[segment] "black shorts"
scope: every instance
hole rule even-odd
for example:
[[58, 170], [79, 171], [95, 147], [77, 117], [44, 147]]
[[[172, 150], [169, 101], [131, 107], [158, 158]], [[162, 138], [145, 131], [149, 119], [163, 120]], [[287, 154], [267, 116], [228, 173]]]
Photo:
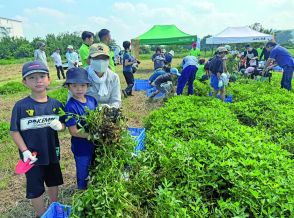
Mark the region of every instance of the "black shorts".
[[58, 163], [52, 163], [48, 165], [38, 165], [31, 168], [26, 174], [27, 185], [26, 186], [26, 198], [31, 199], [40, 197], [45, 191], [44, 182], [48, 188], [49, 187], [58, 186], [63, 184], [63, 179], [61, 171], [60, 164]]

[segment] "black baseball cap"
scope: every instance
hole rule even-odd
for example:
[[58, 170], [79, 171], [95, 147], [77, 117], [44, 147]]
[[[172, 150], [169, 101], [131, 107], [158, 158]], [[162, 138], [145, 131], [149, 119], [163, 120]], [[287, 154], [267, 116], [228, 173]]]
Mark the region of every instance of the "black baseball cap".
[[40, 61], [36, 60], [34, 61], [28, 62], [23, 65], [22, 72], [22, 77], [24, 78], [34, 73], [44, 73], [49, 74], [49, 70], [47, 66], [42, 62]]

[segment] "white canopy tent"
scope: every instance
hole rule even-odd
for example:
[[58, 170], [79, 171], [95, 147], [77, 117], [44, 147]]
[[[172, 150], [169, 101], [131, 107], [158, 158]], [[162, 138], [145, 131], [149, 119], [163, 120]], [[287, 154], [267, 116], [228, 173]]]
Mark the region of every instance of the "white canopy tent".
[[210, 37], [206, 39], [206, 44], [222, 44], [239, 43], [260, 42], [272, 40], [272, 35], [265, 34], [254, 30], [248, 27], [249, 26], [245, 26], [243, 27], [229, 27], [224, 30], [218, 34], [214, 36]]

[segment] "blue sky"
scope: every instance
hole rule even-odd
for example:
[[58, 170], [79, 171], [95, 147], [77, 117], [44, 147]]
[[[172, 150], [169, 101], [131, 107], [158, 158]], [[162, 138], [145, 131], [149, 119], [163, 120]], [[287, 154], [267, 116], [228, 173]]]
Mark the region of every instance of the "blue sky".
[[196, 34], [200, 37], [210, 34], [214, 35], [229, 26], [242, 26], [249, 25], [255, 22], [260, 22], [265, 28], [282, 29], [294, 29], [294, 0], [184, 0], [158, 0], [138, 1], [130, 0], [126, 1], [102, 0], [35, 0], [0, 0], [0, 16], [23, 21], [24, 36], [30, 40], [38, 36], [43, 37], [49, 33], [55, 33], [79, 31], [89, 30], [93, 32], [97, 32], [102, 28], [106, 28], [110, 30], [113, 38], [120, 43], [125, 40], [128, 40], [143, 33], [156, 24], [175, 24], [183, 31], [190, 34]]

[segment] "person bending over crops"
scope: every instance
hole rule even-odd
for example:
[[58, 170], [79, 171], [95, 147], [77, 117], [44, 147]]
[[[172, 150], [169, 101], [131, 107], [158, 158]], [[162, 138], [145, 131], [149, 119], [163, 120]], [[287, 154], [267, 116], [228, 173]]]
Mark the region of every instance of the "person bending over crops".
[[121, 104], [121, 100], [120, 83], [119, 76], [115, 73], [108, 67], [109, 63], [109, 52], [108, 47], [104, 44], [100, 43], [96, 43], [92, 45], [91, 44], [89, 53], [90, 59], [90, 64], [87, 69], [89, 80], [91, 81], [91, 85], [88, 89], [87, 94], [94, 97], [96, 101], [102, 104], [107, 104], [118, 108]]
[[221, 74], [223, 73], [224, 69], [223, 58], [227, 53], [228, 52], [226, 48], [224, 47], [219, 47], [217, 50], [217, 54], [210, 62], [209, 66], [209, 70], [211, 73], [211, 77], [210, 84], [213, 89], [214, 89], [213, 94], [213, 95], [215, 98], [217, 94], [220, 90], [221, 94], [221, 98], [223, 102], [224, 101], [225, 95], [225, 88], [221, 78]]
[[73, 153], [76, 164], [76, 171], [77, 187], [82, 190], [87, 188], [87, 178], [89, 175], [89, 168], [91, 164], [94, 151], [94, 145], [91, 141], [87, 139], [89, 134], [79, 130], [85, 126], [85, 122], [82, 116], [84, 116], [87, 112], [87, 110], [94, 110], [97, 106], [97, 102], [94, 97], [87, 95], [86, 94], [88, 87], [91, 82], [88, 78], [88, 74], [86, 70], [82, 68], [72, 68], [67, 71], [65, 86], [69, 89], [72, 94], [72, 96], [68, 101], [65, 106], [66, 124], [72, 137], [71, 140], [71, 149]]
[[153, 83], [151, 85], [156, 87], [156, 91], [151, 94], [150, 99], [151, 99], [157, 95], [158, 93], [162, 92], [162, 93], [166, 94], [172, 90], [173, 85], [172, 83], [174, 79], [175, 78], [181, 75], [179, 73], [177, 69], [178, 68], [171, 68], [169, 73], [166, 73], [157, 77]]
[[150, 85], [154, 82], [157, 77], [166, 73], [169, 73], [170, 72], [170, 68], [162, 67], [164, 68], [160, 68], [154, 71], [154, 73], [150, 76], [148, 81]]
[[177, 91], [177, 95], [181, 95], [186, 84], [187, 82], [188, 84], [188, 95], [194, 94], [193, 83], [195, 79], [195, 76], [198, 69], [198, 61], [196, 57], [192, 55], [184, 57], [184, 58], [181, 65], [183, 69], [181, 75], [178, 80]]
[[290, 91], [292, 88], [291, 82], [292, 80], [294, 68], [294, 60], [293, 58], [287, 49], [281, 46], [280, 46], [273, 42], [269, 42], [266, 44], [266, 48], [270, 53], [270, 54], [269, 58], [266, 63], [263, 72], [263, 76], [265, 73], [269, 68], [268, 68], [272, 62], [277, 62], [278, 65], [283, 68], [283, 74], [281, 82], [281, 88], [284, 88]]

